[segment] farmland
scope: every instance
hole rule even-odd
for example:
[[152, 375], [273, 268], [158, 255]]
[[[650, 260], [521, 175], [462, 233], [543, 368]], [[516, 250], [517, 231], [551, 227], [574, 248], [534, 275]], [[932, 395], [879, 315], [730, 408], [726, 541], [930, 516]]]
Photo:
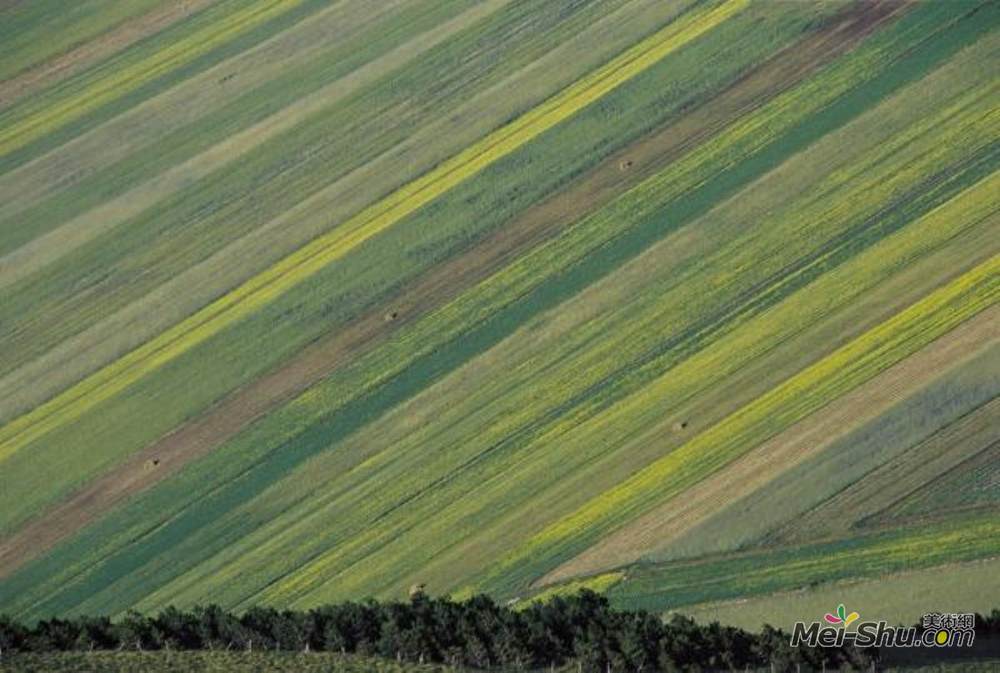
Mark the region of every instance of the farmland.
[[878, 577], [874, 579], [827, 583], [792, 592], [774, 594], [761, 597], [684, 608], [684, 612], [690, 614], [700, 621], [717, 620], [750, 629], [757, 628], [767, 621], [786, 629], [797, 620], [811, 621], [834, 605], [843, 602], [867, 617], [871, 615], [890, 622], [906, 624], [913, 621], [912, 615], [931, 602], [940, 610], [950, 612], [969, 610], [985, 613], [992, 609], [990, 600], [981, 589], [998, 571], [998, 561], [991, 561], [966, 563], [949, 569], [942, 575], [939, 568]]
[[[73, 13], [44, 0], [0, 5], [0, 533], [0, 611], [25, 619], [215, 603], [239, 611], [258, 605], [304, 609], [329, 601], [401, 597], [416, 582], [435, 593], [536, 599], [590, 587], [620, 606], [746, 619], [812, 604], [891, 575], [909, 597], [931, 578], [963, 587], [1000, 555], [1000, 406], [1000, 4], [987, 0], [857, 2], [414, 0], [314, 0], [88, 1]], [[902, 614], [935, 608], [928, 598], [886, 602]]]

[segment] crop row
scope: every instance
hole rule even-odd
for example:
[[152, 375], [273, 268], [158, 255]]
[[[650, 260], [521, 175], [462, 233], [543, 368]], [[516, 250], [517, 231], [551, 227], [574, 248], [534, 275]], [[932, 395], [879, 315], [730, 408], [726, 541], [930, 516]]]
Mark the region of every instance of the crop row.
[[[446, 559], [449, 539], [464, 532], [495, 534], [517, 511], [538, 510], [538, 493], [549, 499], [561, 473], [610, 456], [663, 409], [655, 395], [636, 407], [638, 421], [626, 433], [618, 423], [601, 434], [606, 412], [729, 334], [735, 335], [772, 309], [983, 177], [993, 158], [983, 140], [992, 120], [981, 118], [984, 90], [974, 70], [966, 74], [967, 92], [951, 106], [939, 101], [924, 120], [914, 118], [876, 138], [840, 172], [819, 176], [819, 185], [762, 223], [763, 235], [744, 231], [712, 255], [683, 257], [654, 275], [636, 296], [591, 321], [587, 300], [616, 282], [579, 294], [653, 242], [691, 222], [749, 183], [923, 74], [975, 36], [968, 23], [924, 43], [934, 7], [923, 6], [922, 13], [804, 86], [688, 155], [602, 213], [583, 222], [429, 318], [403, 328], [398, 339], [358, 361], [253, 430], [101, 526], [104, 542], [18, 601], [24, 610], [44, 605], [76, 608], [126, 604], [151, 595], [148, 606], [174, 596], [186, 601], [212, 585], [229, 604], [248, 598], [248, 588], [269, 585], [264, 596], [283, 603], [369, 590], [376, 580], [398, 584], [410, 574]], [[496, 540], [516, 546], [558, 509], [538, 511], [528, 526]], [[169, 499], [181, 488], [207, 496], [185, 510]], [[855, 96], [827, 105], [851, 86], [834, 87], [842, 77], [858, 81]], [[935, 142], [933, 131], [947, 120], [949, 142]], [[771, 185], [772, 204], [781, 204], [783, 181]], [[463, 364], [496, 377], [461, 376]], [[884, 211], [898, 213], [877, 227], [869, 223]], [[596, 418], [573, 436], [581, 442], [568, 442], [573, 426]], [[69, 546], [35, 567], [34, 572], [70, 550]], [[938, 185], [937, 170], [958, 176]], [[833, 395], [856, 381], [816, 392]], [[920, 44], [913, 60], [895, 58]], [[871, 73], [871, 53], [885, 54]], [[551, 350], [552, 334], [568, 335]], [[951, 316], [936, 329], [945, 330], [959, 318]], [[555, 439], [570, 448], [551, 452]], [[692, 380], [689, 396], [706, 382]], [[460, 570], [469, 579], [474, 560]], [[401, 545], [418, 553], [402, 557]], [[769, 259], [761, 249], [782, 251]]]
[[45, 404], [5, 426], [0, 437], [0, 462], [19, 448], [123, 390], [142, 377], [254, 311], [349, 252], [353, 248], [422, 207], [440, 195], [568, 117], [740, 9], [742, 2], [729, 2], [702, 14], [695, 14], [665, 28], [542, 105], [470, 147], [425, 176], [400, 189], [299, 250], [139, 348]]
[[[642, 130], [641, 121], [657, 89], [645, 88], [613, 91], [612, 100], [622, 91], [622, 102], [644, 106], [635, 114], [627, 114], [628, 125], [592, 106], [580, 117], [524, 148], [531, 162], [523, 172], [510, 169], [526, 158], [521, 153], [511, 156], [509, 166], [504, 163], [446, 196], [448, 216], [443, 218], [441, 209], [426, 209], [400, 231], [391, 230], [394, 239], [376, 241], [356, 255], [326, 269], [318, 277], [231, 330], [225, 332], [156, 373], [113, 402], [114, 412], [106, 404], [96, 408], [78, 423], [71, 424], [46, 437], [24, 457], [24, 470], [46, 462], [49, 455], [73, 462], [75, 468], [63, 474], [80, 481], [104, 466], [109, 456], [119, 457], [151, 441], [229, 389], [241, 385], [265, 368], [326, 331], [345, 315], [350, 315], [353, 287], [359, 292], [396, 283], [393, 274], [407, 273], [434, 260], [412, 255], [413, 243], [400, 245], [414, 234], [432, 238], [443, 233], [469, 235], [462, 230], [472, 226], [496, 226], [541, 195], [559, 185], [560, 171], [575, 170], [592, 160], [587, 151], [595, 146], [622, 141], [615, 137], [624, 129]], [[107, 417], [126, 419], [140, 414], [153, 420], [150, 424], [113, 429], [106, 424]], [[699, 52], [685, 55], [676, 76], [684, 76], [698, 66]], [[682, 89], [659, 114], [669, 115], [691, 94]], [[669, 59], [659, 66], [656, 79], [674, 76]], [[196, 376], [205, 384], [192, 392], [189, 376]], [[740, 61], [721, 71], [725, 77], [732, 77]], [[452, 337], [431, 331], [437, 343]], [[471, 215], [465, 201], [472, 196], [475, 210]], [[517, 200], [507, 205], [507, 193], [517, 194]], [[43, 488], [51, 494], [57, 485], [48, 483]], [[156, 408], [149, 416], [143, 408]], [[45, 494], [38, 489], [32, 499]], [[407, 348], [413, 343], [407, 339], [402, 342]], [[420, 344], [424, 353], [429, 344]]]
[[[235, 510], [232, 517], [221, 517], [218, 510], [213, 513], [207, 509], [196, 516], [184, 516], [172, 523], [170, 527], [157, 535], [166, 541], [166, 536], [179, 540], [185, 539], [208, 521], [219, 518], [218, 527], [205, 529], [205, 535], [212, 535], [212, 542], [199, 534], [184, 543], [175, 552], [177, 556], [192, 560], [212, 550], [232, 546], [205, 568], [205, 579], [213, 576], [217, 582], [224, 575], [230, 575], [242, 585], [250, 580], [244, 565], [235, 562], [240, 558], [259, 570], [263, 578], [276, 571], [268, 569], [266, 563], [295, 564], [295, 557], [290, 555], [296, 548], [300, 554], [308, 554], [311, 548], [321, 549], [329, 543], [329, 539], [311, 532], [310, 521], [321, 522], [330, 535], [336, 534], [330, 527], [330, 514], [323, 514], [323, 499], [338, 503], [334, 511], [353, 511], [357, 517], [352, 527], [355, 533], [365, 527], [365, 518], [379, 501], [385, 500], [388, 505], [398, 492], [406, 490], [409, 480], [422, 479], [423, 472], [407, 473], [410, 461], [400, 462], [397, 457], [403, 455], [415, 455], [407, 447], [425, 446], [432, 443], [442, 448], [442, 457], [452, 462], [460, 457], [444, 450], [454, 441], [458, 447], [470, 439], [459, 434], [447, 444], [442, 443], [442, 437], [424, 433], [417, 433], [405, 438], [405, 445], [388, 439], [395, 448], [383, 457], [393, 462], [393, 472], [400, 471], [397, 476], [391, 476], [380, 465], [382, 457], [375, 463], [368, 452], [361, 450], [364, 445], [369, 445], [381, 433], [375, 428], [368, 427], [364, 436], [350, 444], [360, 444], [355, 448], [343, 447], [330, 454], [328, 467], [318, 470], [315, 464], [294, 478], [295, 488], [287, 491], [279, 487], [274, 494], [254, 501], [252, 507]], [[320, 428], [313, 434], [297, 438], [296, 442], [275, 453], [273, 459], [256, 471], [256, 476], [247, 475], [234, 481], [226, 490], [243, 501], [255, 494], [260, 486], [254, 485], [260, 477], [269, 480], [289, 469], [278, 467], [308, 448], [311, 442], [331, 442], [330, 431]], [[277, 519], [243, 542], [238, 539], [249, 534], [256, 525], [254, 521], [266, 521], [280, 515], [283, 509], [294, 504], [305, 496], [309, 483], [316, 483], [327, 495], [318, 501], [311, 502], [310, 507], [315, 513], [311, 517], [302, 519], [303, 526], [290, 527], [287, 520]], [[539, 486], [539, 482], [521, 478], [502, 463], [502, 469], [495, 465], [491, 469], [504, 476], [504, 481], [494, 480], [485, 483], [474, 473], [461, 482], [462, 488], [466, 489], [477, 483], [482, 498], [496, 490], [496, 496], [511, 495], [511, 480], [522, 483], [529, 492]], [[539, 380], [530, 377], [541, 369], [529, 361], [527, 366], [518, 367], [517, 375], [525, 381], [517, 388], [511, 387], [511, 381], [500, 379], [494, 383], [489, 377], [477, 378], [480, 382], [489, 381], [491, 394], [507, 398], [522, 389], [529, 394], [537, 393]], [[503, 437], [504, 425], [491, 429], [490, 434], [482, 434], [487, 416], [471, 416], [461, 425], [455, 426], [454, 431], [475, 432], [479, 437], [465, 448], [465, 452], [474, 452], [478, 445], [489, 445], [492, 436]], [[926, 234], [936, 230], [935, 224], [942, 224], [938, 219], [932, 221], [904, 239], [908, 246], [895, 253], [901, 263], [912, 258], [913, 250], [921, 248], [921, 242], [932, 250], [935, 238]], [[947, 226], [938, 233], [938, 241], [947, 240], [956, 231], [975, 223], [977, 218], [945, 217]], [[237, 444], [241, 448], [232, 454], [245, 456], [267, 444], [258, 430]], [[327, 408], [336, 401], [333, 397], [320, 396], [317, 391], [297, 405], [301, 414], [303, 403], [318, 409]], [[689, 275], [676, 280], [680, 289], [691, 297], [691, 288], [711, 286], [711, 283], [699, 280], [698, 276]], [[454, 522], [446, 519], [432, 524], [425, 523], [423, 527], [429, 537], [442, 534], [449, 529], [455, 530]], [[963, 204], [970, 214], [983, 209], [983, 194], [989, 192], [987, 184], [976, 189], [977, 198]], [[331, 489], [332, 484], [321, 481], [323, 475], [331, 472], [343, 472], [355, 485], [343, 482], [337, 489]], [[859, 268], [845, 267], [839, 276], [842, 282], [857, 283]], [[727, 247], [728, 254], [755, 254], [746, 250], [746, 243], [737, 239]], [[366, 487], [358, 491], [357, 487], [368, 474], [377, 475], [379, 485], [377, 490]], [[343, 377], [336, 377], [342, 384], [358, 381], [363, 370], [353, 369], [344, 373]], [[338, 432], [346, 433], [343, 422], [352, 415], [346, 414], [327, 421], [327, 428], [338, 428]], [[550, 461], [557, 460], [570, 465], [565, 454], [551, 454], [551, 458], [546, 464], [546, 472], [558, 475]], [[542, 411], [518, 400], [515, 395], [507, 403], [530, 413]], [[831, 194], [832, 202], [842, 202], [863, 205], [864, 201], [838, 194]], [[611, 325], [598, 323], [590, 327], [596, 334], [619, 333], [618, 329], [608, 329]], [[801, 219], [792, 218], [791, 223], [795, 226], [808, 226], [811, 222], [808, 211], [802, 208]], [[368, 458], [365, 470], [351, 473], [348, 461], [359, 461]], [[730, 256], [722, 256], [713, 270], [732, 267]], [[590, 370], [579, 366], [579, 362], [569, 361], [566, 368], [570, 373]], [[361, 537], [393, 535], [400, 529], [390, 529], [386, 531], [375, 531]], [[861, 274], [864, 283], [876, 283], [880, 278], [879, 274]], [[821, 307], [829, 303], [828, 295], [824, 292], [813, 300]], [[428, 456], [421, 455], [422, 470], [440, 469], [428, 462]], [[771, 233], [774, 238], [789, 239], [789, 234], [779, 228]], [[419, 512], [415, 513], [415, 504], [411, 504], [407, 513], [410, 522], [419, 517]], [[757, 335], [762, 344], [768, 343], [774, 334], [762, 332]], [[654, 284], [645, 295], [646, 300], [659, 295], [658, 289]], [[510, 407], [496, 407], [493, 412], [506, 418]], [[635, 336], [632, 330], [621, 330], [622, 342]], [[870, 177], [871, 183], [879, 183], [886, 177], [879, 172]], [[726, 352], [753, 352], [737, 341], [735, 350]], [[829, 294], [850, 299], [853, 294], [840, 290]], [[340, 555], [350, 553], [352, 545], [345, 544], [337, 550]], [[162, 566], [176, 572], [177, 563], [164, 560]], [[185, 585], [198, 587], [198, 575], [187, 579]], [[784, 324], [788, 317], [780, 314], [774, 317], [775, 324]], [[440, 418], [441, 423], [448, 425], [454, 423], [447, 414]], [[929, 156], [924, 164], [925, 168], [935, 164], [935, 156]], [[696, 371], [715, 372], [717, 368], [697, 366]], [[228, 450], [214, 463], [225, 470], [223, 463]], [[797, 203], [788, 204], [788, 210], [793, 213], [800, 211]], [[885, 250], [876, 250], [866, 259], [866, 264]], [[149, 550], [163, 549], [147, 540], [145, 544]], [[163, 593], [177, 596], [178, 587], [174, 586]], [[892, 153], [894, 149], [891, 144], [882, 147], [883, 152]], [[788, 314], [798, 313], [802, 306], [792, 306]], [[213, 500], [216, 508], [226, 500], [217, 497]], [[757, 245], [769, 247], [771, 240], [758, 241]], [[775, 188], [775, 197], [780, 198], [780, 183]], [[908, 160], [905, 154], [896, 158], [900, 163]], [[399, 422], [400, 416], [396, 415], [386, 422]], [[432, 501], [423, 506], [433, 509], [437, 506]], [[251, 563], [249, 559], [259, 554], [261, 559]], [[963, 149], [957, 145], [952, 151], [961, 154]], [[623, 344], [611, 342], [611, 347], [622, 348]], [[481, 405], [482, 401], [470, 400], [470, 405]], [[283, 426], [272, 423], [273, 427], [283, 432]], [[853, 292], [861, 291], [869, 285], [863, 284]], [[669, 304], [670, 295], [659, 300]], [[527, 350], [526, 355], [537, 352], [537, 348]], [[780, 259], [773, 262], [779, 269], [782, 263]], [[373, 359], [373, 364], [379, 364], [385, 360]], [[340, 517], [340, 526], [349, 522]], [[566, 344], [566, 349], [572, 351], [573, 344]], [[135, 590], [143, 590], [141, 584], [136, 584]], [[808, 321], [810, 313], [806, 312], [803, 320]], [[468, 501], [462, 503], [464, 509], [468, 509]], [[387, 557], [387, 563], [398, 557]], [[268, 500], [274, 500], [273, 505], [267, 506]], [[834, 222], [827, 226], [843, 226]], [[463, 413], [459, 407], [453, 414]], [[933, 139], [929, 137], [924, 143], [931, 143]], [[373, 573], [380, 568], [372, 566]], [[386, 483], [395, 484], [388, 489]], [[898, 267], [888, 266], [889, 271]], [[609, 366], [616, 366], [614, 362], [609, 362]], [[953, 210], [948, 215], [957, 215]], [[892, 170], [891, 166], [882, 170]], [[864, 184], [856, 189], [864, 189]], [[205, 472], [215, 472], [215, 468]]]
[[[289, 89], [287, 73], [295, 68], [295, 59], [286, 62], [251, 103], [243, 96], [233, 103], [250, 112], [233, 116], [231, 105], [190, 119], [188, 124], [150, 146], [143, 146], [69, 190], [12, 219], [14, 231], [24, 222], [47, 226], [75, 213], [80, 216], [52, 231], [57, 249], [65, 228], [71, 242], [81, 235], [86, 243], [59, 256], [61, 264], [44, 266], [5, 289], [10, 296], [0, 309], [5, 329], [4, 347], [11, 356], [4, 369], [36, 358], [62, 341], [74, 339], [68, 357], [85, 353], [91, 362], [98, 347], [101, 366], [123, 355], [415, 177], [427, 171], [479, 135], [451, 138], [455, 125], [437, 124], [439, 117], [475, 117], [474, 133], [485, 134], [558, 88], [545, 77], [531, 73], [510, 83], [527, 87], [526, 94], [510, 96], [513, 104], [496, 105], [490, 92], [501, 80], [525, 67], [582, 20], [594, 18], [595, 7], [587, 3], [554, 32], [552, 10], [499, 11], [483, 19], [477, 9], [464, 13], [438, 46], [426, 50], [428, 26], [439, 13], [416, 22], [424, 30], [413, 37], [413, 60], [390, 59], [362, 78], [349, 68], [326, 69], [328, 58], [357, 67], [390, 48], [391, 42], [367, 40], [376, 44], [348, 61], [337, 49], [300, 73], [307, 85]], [[192, 184], [186, 183], [198, 170], [171, 177], [176, 187], [159, 194], [160, 171], [202, 149], [192, 160], [208, 172]], [[236, 154], [228, 161], [212, 160], [222, 138], [254, 120], [277, 128], [243, 137], [236, 147], [222, 146], [223, 155]], [[267, 109], [327, 80], [321, 96], [299, 110], [295, 103], [260, 119], [259, 100]], [[496, 45], [453, 67], [480, 34], [490, 34]], [[174, 98], [151, 102], [159, 120], [180, 116]], [[370, 30], [376, 33], [412, 23], [408, 12], [375, 23]], [[124, 309], [132, 314], [126, 338], [119, 329], [101, 329]], [[164, 311], [156, 296], [162, 285], [171, 285], [167, 321], [147, 317]], [[139, 194], [128, 193], [102, 205], [102, 195], [116, 195], [121, 185], [135, 185], [136, 176], [144, 177]], [[90, 145], [91, 153], [80, 158], [84, 174], [102, 153]], [[594, 63], [586, 60], [559, 77], [584, 74]], [[219, 87], [211, 78], [187, 93], [196, 99], [200, 91]], [[43, 372], [45, 378], [61, 378], [58, 361]], [[95, 370], [92, 366], [65, 381], [71, 383]], [[412, 132], [425, 146], [404, 142]], [[445, 70], [451, 75], [444, 83], [433, 74]], [[48, 237], [39, 240], [43, 253], [49, 246]], [[109, 352], [102, 339], [118, 346]], [[137, 133], [140, 140], [156, 133]], [[151, 182], [152, 194], [141, 192]], [[101, 233], [88, 239], [95, 226]], [[372, 37], [364, 30], [358, 40]]]

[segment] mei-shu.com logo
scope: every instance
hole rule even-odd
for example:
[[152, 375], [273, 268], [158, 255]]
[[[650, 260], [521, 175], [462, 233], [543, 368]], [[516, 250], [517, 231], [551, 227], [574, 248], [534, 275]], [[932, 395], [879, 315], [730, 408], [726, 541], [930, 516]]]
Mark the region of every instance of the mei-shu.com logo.
[[[875, 621], [861, 620], [858, 612], [847, 612], [844, 604], [840, 604], [835, 612], [824, 615], [823, 622], [795, 622], [790, 644], [794, 647], [802, 645], [813, 647], [843, 647], [846, 643], [861, 648], [876, 647], [972, 647], [975, 635], [975, 614], [928, 614], [923, 617], [920, 627], [891, 626], [885, 620]], [[853, 624], [857, 624], [854, 630], [847, 630]]]

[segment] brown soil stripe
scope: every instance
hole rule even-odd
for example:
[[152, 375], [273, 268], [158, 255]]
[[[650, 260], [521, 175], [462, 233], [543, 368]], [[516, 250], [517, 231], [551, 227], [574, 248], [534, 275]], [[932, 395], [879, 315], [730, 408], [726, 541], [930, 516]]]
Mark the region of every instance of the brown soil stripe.
[[[27, 561], [38, 556], [129, 497], [148, 488], [229, 439], [255, 421], [331, 374], [342, 364], [385, 341], [402, 326], [442, 305], [507, 264], [510, 260], [555, 235], [584, 214], [604, 204], [745, 114], [805, 78], [808, 74], [852, 48], [879, 25], [899, 13], [903, 2], [855, 4], [836, 19], [784, 50], [699, 107], [614, 154], [551, 197], [528, 209], [518, 218], [455, 257], [428, 271], [389, 302], [400, 319], [385, 321], [386, 307], [377, 307], [340, 330], [324, 337], [268, 374], [238, 390], [194, 420], [158, 440], [68, 498], [48, 509], [0, 544], [0, 578], [7, 576]], [[159, 461], [154, 470], [147, 467], [151, 460]]]
[[545, 576], [537, 584], [541, 586], [630, 564], [651, 552], [668, 548], [672, 542], [740, 498], [762, 488], [784, 471], [825, 449], [860, 423], [873, 419], [893, 405], [918, 391], [948, 368], [997, 342], [1000, 337], [1000, 308], [994, 307], [984, 311], [874, 378], [778, 435], [718, 472], [628, 524]]
[[128, 20], [101, 35], [49, 60], [39, 64], [8, 80], [0, 82], [0, 108], [7, 107], [19, 99], [69, 77], [100, 61], [105, 59], [191, 15], [201, 10], [217, 0], [172, 0], [148, 13]]

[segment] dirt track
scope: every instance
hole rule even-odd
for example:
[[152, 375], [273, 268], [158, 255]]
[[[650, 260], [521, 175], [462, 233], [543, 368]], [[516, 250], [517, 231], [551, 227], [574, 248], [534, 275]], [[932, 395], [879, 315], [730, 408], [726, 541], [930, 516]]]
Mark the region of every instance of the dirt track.
[[[340, 330], [327, 335], [268, 374], [233, 393], [198, 418], [168, 434], [38, 516], [0, 544], [0, 579], [10, 574], [27, 561], [38, 556], [134, 494], [142, 492], [218, 446], [261, 417], [329, 375], [341, 365], [390, 338], [400, 327], [449, 301], [469, 287], [489, 276], [520, 254], [556, 234], [582, 216], [652, 174], [733, 121], [798, 82], [819, 67], [852, 48], [877, 26], [897, 14], [902, 3], [862, 3], [762, 64], [708, 102], [614, 154], [556, 194], [529, 209], [513, 221], [464, 252], [432, 269], [384, 305], [377, 307]], [[397, 320], [385, 321], [389, 309], [399, 314]], [[147, 466], [154, 458], [160, 462], [154, 469]]]

